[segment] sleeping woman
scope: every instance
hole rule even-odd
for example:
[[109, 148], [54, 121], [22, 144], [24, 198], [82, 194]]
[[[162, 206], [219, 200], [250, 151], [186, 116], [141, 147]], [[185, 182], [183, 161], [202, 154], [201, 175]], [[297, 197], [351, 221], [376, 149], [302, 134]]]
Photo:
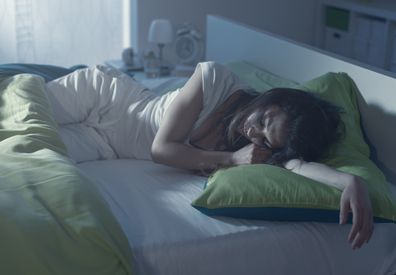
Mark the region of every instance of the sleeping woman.
[[373, 215], [367, 188], [362, 179], [356, 176], [338, 171], [318, 162], [324, 156], [331, 145], [339, 139], [343, 126], [340, 116], [340, 110], [335, 106], [308, 93], [296, 89], [276, 88], [262, 94], [257, 93], [239, 80], [237, 76], [221, 65], [211, 62], [205, 62], [198, 65], [194, 73], [182, 88], [160, 95], [155, 94], [129, 77], [115, 70], [99, 66], [77, 71], [47, 84], [48, 96], [52, 104], [55, 118], [60, 127], [60, 133], [72, 159], [78, 162], [99, 159], [126, 158], [146, 159], [171, 166], [206, 173], [220, 168], [248, 164], [263, 163], [275, 165], [342, 190], [340, 205], [340, 224], [346, 223], [349, 212], [353, 212], [353, 224], [348, 239], [353, 249], [361, 247], [364, 243], [369, 241], [373, 231]]

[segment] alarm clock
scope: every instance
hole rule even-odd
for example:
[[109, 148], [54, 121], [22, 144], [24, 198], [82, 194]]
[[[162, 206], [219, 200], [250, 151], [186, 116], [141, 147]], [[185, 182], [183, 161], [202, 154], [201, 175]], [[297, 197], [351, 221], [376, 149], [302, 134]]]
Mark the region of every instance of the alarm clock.
[[188, 65], [194, 65], [202, 58], [203, 52], [202, 38], [198, 31], [190, 25], [187, 25], [180, 29], [176, 33], [176, 37], [174, 43], [174, 52], [177, 64]]

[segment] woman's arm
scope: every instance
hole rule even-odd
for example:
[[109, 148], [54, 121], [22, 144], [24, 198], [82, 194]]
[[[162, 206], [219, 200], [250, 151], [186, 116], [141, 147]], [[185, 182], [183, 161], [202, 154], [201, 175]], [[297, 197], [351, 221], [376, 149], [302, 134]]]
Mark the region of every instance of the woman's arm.
[[203, 107], [202, 76], [201, 68], [198, 66], [195, 72], [182, 89], [171, 104], [165, 114], [158, 132], [152, 145], [151, 152], [153, 160], [167, 165], [184, 169], [198, 170], [202, 171], [207, 170], [213, 170], [219, 167], [226, 167], [234, 165], [233, 152], [223, 152], [202, 150], [191, 146], [185, 143], [191, 132], [195, 123], [196, 122]]
[[256, 163], [261, 163], [269, 157], [268, 151], [251, 144], [235, 152], [226, 152], [201, 150], [184, 143], [189, 136], [197, 119], [203, 107], [202, 76], [201, 68], [198, 66], [195, 72], [173, 101], [166, 112], [152, 145], [151, 150], [152, 159], [156, 162], [179, 168], [204, 171], [217, 169], [220, 167], [227, 167], [236, 165]]
[[324, 164], [312, 162], [307, 162], [300, 160], [294, 159], [289, 161], [285, 164], [285, 168], [299, 174], [336, 188], [342, 190], [342, 194], [340, 204], [340, 224], [346, 224], [350, 210], [353, 214], [353, 225], [347, 240], [351, 243], [353, 249], [359, 248], [366, 242], [368, 242], [373, 232], [373, 216], [371, 204], [366, 184], [360, 177], [338, 171]]
[[336, 188], [343, 191], [347, 183], [353, 181], [353, 175], [341, 172], [334, 169], [326, 165], [320, 163], [310, 162], [306, 162], [302, 160], [297, 159], [293, 159], [286, 162], [285, 167], [287, 169], [293, 171], [293, 172], [323, 183]]
[[198, 118], [203, 106], [202, 79], [201, 69], [198, 67], [192, 76], [173, 101], [166, 112], [163, 119], [160, 127], [152, 145], [151, 152], [153, 161], [176, 167], [186, 169], [196, 169], [198, 170], [213, 169], [219, 166], [230, 166], [231, 153], [227, 152], [213, 152], [201, 150], [190, 146], [184, 143], [191, 131], [195, 123]]

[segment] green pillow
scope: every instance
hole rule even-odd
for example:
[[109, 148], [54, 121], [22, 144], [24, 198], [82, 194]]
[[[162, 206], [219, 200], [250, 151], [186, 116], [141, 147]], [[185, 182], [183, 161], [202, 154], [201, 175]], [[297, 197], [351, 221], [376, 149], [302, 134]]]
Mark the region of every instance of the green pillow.
[[[218, 171], [209, 178], [205, 190], [192, 204], [196, 208], [209, 215], [222, 215], [234, 217], [288, 221], [315, 221], [338, 222], [341, 191], [278, 167], [262, 164], [235, 167]], [[332, 147], [328, 156], [323, 162], [341, 171], [347, 172], [362, 177], [367, 183], [372, 203], [375, 218], [376, 222], [396, 222], [396, 203], [391, 194], [390, 188], [383, 174], [369, 158], [369, 149], [363, 137], [360, 125], [360, 116], [358, 108], [357, 97], [358, 90], [352, 79], [346, 73], [328, 73], [304, 84], [297, 88], [318, 94], [322, 98], [327, 100], [343, 108], [346, 112], [341, 116], [346, 128], [345, 137]]]
[[265, 91], [275, 87], [280, 87], [295, 88], [299, 85], [296, 82], [286, 79], [280, 77], [258, 67], [248, 62], [244, 61], [236, 61], [225, 64], [225, 66], [237, 75], [242, 80], [249, 84], [249, 86], [258, 91]]

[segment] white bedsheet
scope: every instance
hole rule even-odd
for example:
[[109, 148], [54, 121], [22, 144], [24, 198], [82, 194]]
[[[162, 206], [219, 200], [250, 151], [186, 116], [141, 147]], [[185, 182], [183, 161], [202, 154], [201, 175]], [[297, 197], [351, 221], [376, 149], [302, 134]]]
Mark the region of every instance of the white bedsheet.
[[255, 221], [220, 217], [214, 218], [206, 216], [190, 206], [191, 201], [200, 194], [206, 179], [181, 170], [155, 164], [149, 161], [127, 160], [111, 160], [81, 163], [77, 166], [96, 182], [126, 234], [133, 251], [135, 259], [134, 267], [137, 274], [167, 274], [171, 275], [184, 274], [193, 275], [198, 274], [267, 274], [271, 275], [296, 274], [362, 274], [387, 274], [396, 274], [396, 224], [376, 224], [371, 241], [360, 250], [353, 251], [347, 243], [347, 236], [351, 225], [345, 225], [318, 223], [298, 223]]

